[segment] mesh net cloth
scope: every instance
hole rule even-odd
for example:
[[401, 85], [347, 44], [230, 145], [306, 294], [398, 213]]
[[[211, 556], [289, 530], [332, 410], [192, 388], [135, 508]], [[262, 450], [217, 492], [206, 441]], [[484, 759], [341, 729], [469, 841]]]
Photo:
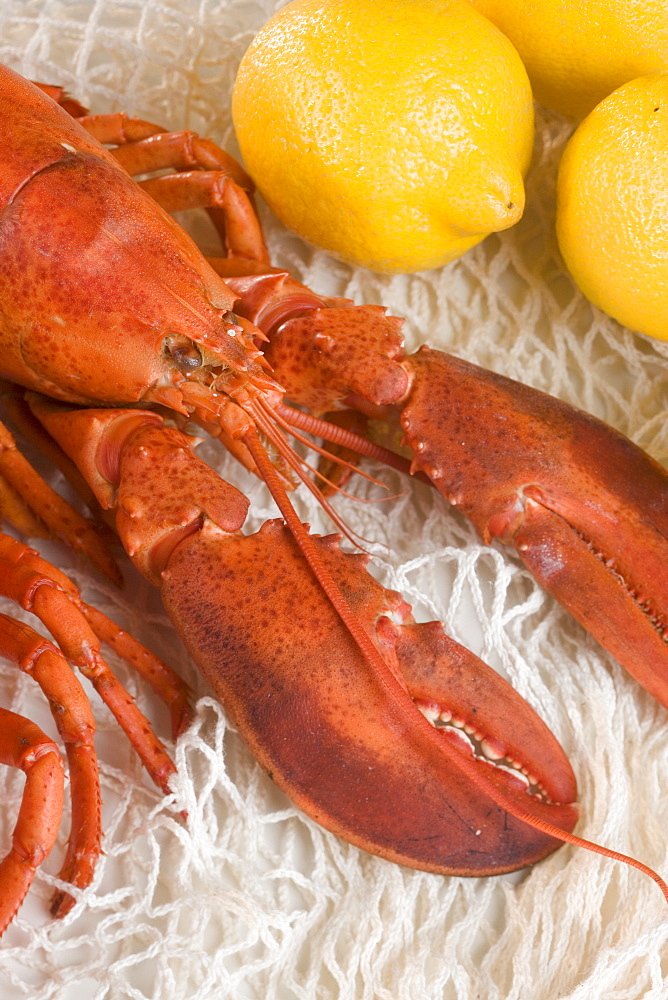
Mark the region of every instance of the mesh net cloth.
[[[182, 671], [197, 695], [197, 721], [174, 749], [179, 771], [172, 800], [157, 793], [95, 695], [106, 839], [94, 882], [62, 923], [49, 920], [47, 909], [69, 830], [66, 818], [55, 850], [38, 874], [28, 900], [0, 944], [0, 998], [203, 1000], [266, 998], [273, 1000], [475, 1000], [637, 999], [667, 997], [668, 919], [658, 889], [636, 871], [567, 846], [529, 872], [489, 879], [445, 878], [402, 869], [350, 847], [299, 814], [261, 771], [184, 653], [152, 589], [130, 573], [123, 595], [99, 583], [67, 552], [53, 544], [44, 551], [80, 584], [86, 596]], [[666, 714], [546, 595], [511, 554], [481, 546], [472, 528], [426, 487], [419, 487], [384, 505], [345, 505], [345, 517], [374, 545], [376, 573], [386, 585], [403, 591], [421, 619], [441, 618], [451, 633], [506, 675], [547, 721], [567, 750], [580, 783], [581, 834], [667, 871], [668, 803], [662, 792], [668, 767]], [[632, 334], [593, 309], [579, 294], [561, 264], [553, 232], [555, 165], [573, 125], [538, 109], [536, 151], [528, 182], [527, 212], [518, 227], [487, 240], [449, 268], [412, 276], [382, 277], [349, 267], [305, 246], [263, 212], [273, 260], [319, 291], [384, 305], [405, 318], [409, 347], [425, 341], [581, 405], [607, 420], [663, 461], [667, 455], [668, 354], [662, 345]], [[235, 150], [229, 99], [236, 67], [254, 33], [280, 4], [269, 0], [5, 0], [0, 6], [0, 59], [32, 78], [61, 84], [95, 111], [122, 109], [175, 129], [188, 126]], [[55, 733], [43, 700], [30, 680], [4, 664], [0, 676], [4, 704]], [[264, 489], [206, 443], [203, 453], [255, 500], [250, 528], [277, 514]], [[0, 843], [8, 843], [23, 783], [16, 771], [3, 768]], [[168, 732], [166, 714], [114, 657], [110, 660], [162, 734]], [[295, 500], [300, 515], [320, 531], [332, 530], [301, 495]], [[396, 494], [403, 488], [393, 474], [382, 473]]]

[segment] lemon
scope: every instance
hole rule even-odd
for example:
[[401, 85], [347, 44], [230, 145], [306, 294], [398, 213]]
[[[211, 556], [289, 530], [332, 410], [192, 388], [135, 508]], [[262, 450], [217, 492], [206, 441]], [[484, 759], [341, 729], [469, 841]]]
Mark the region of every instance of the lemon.
[[564, 261], [582, 291], [594, 304], [632, 330], [660, 339], [668, 339], [668, 74], [656, 74], [628, 82], [599, 104], [575, 131], [566, 148], [560, 165], [557, 188], [557, 234]]
[[530, 0], [470, 0], [471, 4], [505, 33], [516, 47], [526, 66], [536, 99], [556, 111], [580, 118], [588, 114], [596, 104], [624, 83], [648, 73], [668, 71], [668, 10], [665, 0]]
[[297, 0], [279, 11], [257, 35], [242, 61], [234, 87], [233, 119], [245, 165], [271, 209], [287, 227], [312, 243], [348, 261], [381, 272], [411, 272], [440, 266], [461, 255], [491, 232], [505, 229], [519, 220], [524, 206], [523, 176], [529, 164], [533, 134], [532, 95], [524, 67], [510, 42], [464, 0]]

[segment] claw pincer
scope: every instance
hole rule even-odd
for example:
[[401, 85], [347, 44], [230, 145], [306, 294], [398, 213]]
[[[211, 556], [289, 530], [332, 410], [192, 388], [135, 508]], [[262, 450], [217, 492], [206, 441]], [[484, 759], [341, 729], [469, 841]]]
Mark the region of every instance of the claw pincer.
[[[415, 378], [410, 400], [402, 414], [402, 426], [416, 456], [414, 464], [425, 471], [443, 494], [474, 522], [485, 542], [496, 538], [513, 546], [535, 576], [574, 616], [651, 693], [668, 708], [668, 648], [665, 635], [665, 615], [668, 604], [668, 476], [663, 468], [625, 437], [589, 415], [550, 396], [460, 360], [423, 348], [410, 359]], [[458, 399], [457, 410], [449, 400]]]
[[[403, 677], [402, 664], [421, 652], [422, 700], [445, 715], [453, 701], [448, 700], [449, 673], [466, 688], [466, 714], [459, 717], [460, 725], [495, 735], [500, 756], [522, 756], [526, 767], [536, 767], [550, 790], [531, 797], [519, 768], [512, 775], [480, 754], [475, 763], [510, 796], [516, 796], [539, 816], [570, 830], [576, 821], [575, 784], [570, 768], [557, 742], [512, 688], [497, 678], [493, 697], [476, 697], [477, 684], [484, 689], [486, 668], [470, 653], [460, 675], [441, 627], [392, 623], [393, 616], [409, 610], [396, 595], [383, 589], [365, 571], [362, 557], [341, 552], [338, 535], [314, 539], [323, 559], [397, 679], [393, 690], [364, 660], [314, 579], [306, 577], [299, 551], [283, 522], [269, 521], [254, 536], [222, 540], [211, 532], [185, 541], [163, 576], [162, 597], [193, 655], [243, 733], [257, 759], [300, 808], [330, 830], [373, 853], [416, 868], [467, 875], [502, 872], [538, 859], [553, 848], [555, 842], [508, 815], [493, 802], [472, 798], [470, 780], [429, 736]], [[199, 601], [185, 585], [194, 564], [207, 583], [205, 599]], [[454, 755], [474, 753], [465, 736], [465, 746], [454, 746]], [[445, 743], [446, 732], [434, 734]], [[277, 588], [282, 600], [272, 600]]]
[[542, 585], [661, 703], [668, 707], [668, 644], [665, 633], [668, 604], [668, 473], [630, 440], [594, 417], [551, 396], [437, 350], [422, 346], [413, 356], [403, 353], [399, 319], [386, 315], [383, 309], [321, 298], [294, 282], [284, 271], [226, 279], [242, 299], [235, 307], [271, 336], [266, 353], [288, 399], [317, 413], [353, 406], [371, 417], [397, 412], [412, 458], [411, 471], [424, 473], [449, 501], [473, 522], [486, 544], [496, 539], [512, 546]]

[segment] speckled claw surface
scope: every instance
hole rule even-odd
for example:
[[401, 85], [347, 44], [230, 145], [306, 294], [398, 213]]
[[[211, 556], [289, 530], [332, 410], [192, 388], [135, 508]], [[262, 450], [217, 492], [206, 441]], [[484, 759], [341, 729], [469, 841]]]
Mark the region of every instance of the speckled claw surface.
[[[193, 655], [264, 768], [297, 805], [324, 826], [362, 848], [408, 866], [461, 875], [494, 874], [532, 863], [556, 848], [556, 841], [519, 821], [484, 796], [472, 795], [471, 778], [457, 767], [457, 755], [468, 755], [487, 779], [538, 816], [570, 832], [576, 820], [575, 781], [565, 755], [547, 728], [517, 693], [492, 670], [445, 635], [440, 624], [411, 625], [410, 609], [397, 595], [382, 588], [364, 569], [365, 557], [341, 552], [338, 536], [312, 537], [323, 559], [387, 664], [388, 676], [375, 671], [349, 637], [315, 579], [304, 573], [300, 552], [282, 521], [269, 521], [257, 534], [229, 539], [212, 530], [191, 536], [175, 553], [163, 580], [163, 600]], [[206, 586], [204, 596], [190, 594], [186, 584], [194, 566]], [[443, 730], [431, 729], [413, 701], [415, 697], [433, 720], [436, 705]], [[531, 788], [520, 768], [537, 775]], [[270, 595], [276, 587], [285, 598], [275, 603]]]

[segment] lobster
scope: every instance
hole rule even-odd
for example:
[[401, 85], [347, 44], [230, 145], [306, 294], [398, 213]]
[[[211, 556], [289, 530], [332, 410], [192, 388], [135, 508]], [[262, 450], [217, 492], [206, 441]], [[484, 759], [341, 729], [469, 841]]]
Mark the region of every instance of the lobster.
[[[570, 833], [577, 819], [574, 776], [563, 752], [545, 725], [506, 682], [447, 636], [439, 623], [416, 624], [403, 598], [376, 583], [365, 569], [366, 556], [342, 551], [339, 536], [313, 536], [297, 517], [287, 495], [294, 474], [307, 481], [282, 431], [305, 427], [333, 440], [401, 462], [284, 404], [284, 379], [312, 348], [293, 345], [291, 362], [278, 357], [284, 330], [317, 326], [316, 350], [352, 318], [353, 336], [344, 349], [351, 363], [337, 382], [340, 404], [355, 400], [364, 412], [402, 402], [404, 431], [419, 455], [412, 464], [439, 482], [437, 450], [451, 431], [430, 417], [423, 396], [445, 361], [423, 352], [420, 362], [394, 360], [400, 348], [365, 356], [379, 369], [372, 398], [365, 401], [350, 370], [358, 363], [359, 332], [371, 344], [379, 311], [319, 299], [270, 268], [243, 171], [211, 143], [187, 133], [172, 134], [121, 115], [89, 115], [4, 68], [0, 73], [0, 107], [8, 136], [3, 148], [0, 286], [1, 374], [27, 389], [32, 411], [78, 467], [103, 509], [114, 512], [114, 526], [133, 563], [156, 585], [185, 645], [265, 769], [291, 798], [320, 824], [367, 850], [405, 865], [447, 874], [495, 874], [532, 864], [567, 840], [627, 861], [654, 877], [668, 898], [665, 883], [641, 863], [588, 843]], [[248, 501], [197, 457], [183, 425], [190, 420], [212, 430], [237, 457], [265, 479], [282, 516], [253, 535], [242, 534]], [[208, 206], [225, 242], [240, 279], [227, 285], [167, 212], [195, 205]], [[502, 497], [490, 534], [514, 536], [524, 552], [540, 528], [540, 516], [521, 524], [516, 495], [504, 483], [480, 488]], [[178, 171], [136, 184], [131, 175], [165, 167]], [[527, 507], [546, 509], [538, 488], [524, 486]], [[634, 461], [659, 481], [659, 468], [634, 452]], [[580, 417], [563, 408], [563, 424], [577, 429]], [[550, 450], [536, 444], [540, 465], [552, 463]], [[271, 335], [270, 363], [262, 352], [265, 326]], [[448, 499], [463, 503], [452, 485], [446, 486]], [[293, 383], [288, 394], [301, 403]]]

